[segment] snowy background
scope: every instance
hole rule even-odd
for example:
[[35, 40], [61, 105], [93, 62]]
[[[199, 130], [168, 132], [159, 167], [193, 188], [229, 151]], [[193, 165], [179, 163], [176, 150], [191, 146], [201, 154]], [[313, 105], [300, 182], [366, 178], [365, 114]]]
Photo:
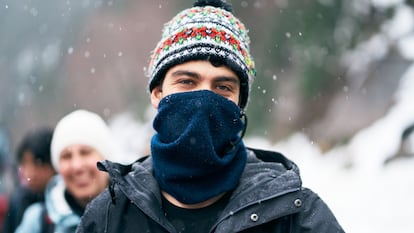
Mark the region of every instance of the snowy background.
[[[300, 166], [305, 186], [311, 187], [315, 191], [328, 203], [347, 232], [361, 233], [374, 232], [413, 232], [414, 226], [412, 219], [414, 215], [414, 202], [413, 198], [414, 192], [414, 158], [397, 159], [384, 165], [386, 160], [392, 155], [397, 154], [401, 141], [398, 140], [402, 131], [414, 116], [414, 65], [407, 72], [401, 81], [396, 97], [396, 105], [391, 108], [387, 115], [370, 126], [356, 134], [348, 144], [323, 154], [304, 136], [299, 134], [277, 145], [267, 145], [259, 140], [247, 142], [250, 144], [260, 144], [264, 147], [280, 151], [290, 156]], [[409, 151], [414, 154], [414, 134], [409, 138], [410, 146]], [[352, 166], [348, 166], [351, 162]]]
[[[386, 160], [393, 155], [397, 154], [401, 144], [401, 135], [404, 129], [411, 124], [414, 117], [414, 64], [407, 70], [401, 78], [398, 89], [394, 96], [395, 103], [383, 117], [358, 133], [347, 144], [323, 153], [310, 141], [302, 134], [295, 135], [290, 138], [275, 145], [268, 145], [265, 141], [258, 139], [247, 140], [247, 144], [277, 150], [287, 155], [299, 165], [305, 186], [309, 187], [319, 194], [329, 205], [346, 231], [354, 233], [387, 233], [391, 232], [402, 233], [414, 233], [414, 158], [401, 158], [385, 164]], [[367, 60], [379, 59], [387, 47], [387, 43], [395, 43], [403, 56], [409, 60], [414, 61], [414, 34], [413, 29], [414, 19], [413, 9], [401, 4], [395, 16], [385, 24], [380, 33], [373, 37], [357, 51], [367, 56]], [[373, 5], [384, 6], [403, 3], [403, 1], [372, 0]], [[414, 134], [407, 140], [408, 147], [406, 152], [414, 154]]]
[[[136, 86], [143, 86], [137, 81], [147, 83], [146, 79], [137, 79], [135, 74], [142, 74], [141, 65], [147, 63], [147, 56], [134, 51], [149, 51], [153, 46], [151, 36], [158, 38], [159, 32], [146, 23], [145, 19], [152, 19], [154, 11], [159, 18], [168, 16], [169, 1], [145, 1], [148, 8], [142, 8], [143, 1], [135, 5], [117, 5], [118, 1], [67, 1], [63, 4], [38, 0], [0, 0], [0, 64], [0, 120], [9, 119], [17, 122], [10, 129], [17, 139], [25, 131], [24, 127], [18, 132], [17, 126], [35, 126], [41, 120], [57, 119], [67, 111], [64, 106], [78, 107], [82, 105], [93, 106], [106, 116], [110, 116], [115, 110], [130, 107], [116, 102], [131, 99], [134, 109], [141, 111], [141, 107], [148, 102], [147, 93], [142, 90], [143, 100], [130, 96], [139, 92]], [[383, 76], [389, 81], [400, 82], [392, 98], [392, 104], [383, 115], [354, 134], [347, 142], [332, 148], [321, 150], [320, 145], [301, 132], [296, 133], [275, 143], [271, 143], [265, 138], [245, 138], [246, 146], [275, 150], [283, 153], [299, 165], [304, 184], [320, 195], [329, 205], [345, 230], [350, 233], [414, 233], [414, 133], [406, 141], [405, 153], [413, 155], [394, 159], [386, 163], [391, 157], [401, 152], [401, 134], [414, 120], [414, 24], [413, 1], [395, 0], [350, 0], [342, 1], [356, 21], [369, 15], [374, 7], [378, 13], [393, 9], [393, 15], [368, 36], [364, 34], [352, 50], [345, 50], [342, 62], [348, 72], [345, 78], [349, 81], [348, 86], [343, 86], [346, 105], [357, 106], [359, 101], [350, 95], [353, 87], [359, 92], [363, 92], [362, 83], [369, 82], [368, 69], [379, 71], [374, 76]], [[148, 145], [152, 132], [151, 120], [155, 113], [150, 106], [144, 118], [139, 121], [130, 112], [115, 115], [108, 121], [118, 141], [120, 153], [124, 155], [119, 162], [127, 163], [136, 159], [138, 155], [148, 154]], [[361, 115], [348, 114], [341, 104], [332, 109], [335, 115], [323, 123], [344, 122], [336, 119], [345, 116], [350, 124], [375, 110], [365, 106]], [[283, 109], [283, 101], [267, 111], [293, 114], [298, 107], [292, 98], [285, 98], [285, 104], [291, 108]], [[354, 30], [359, 33], [349, 16], [338, 23], [347, 25], [338, 29], [339, 39], [343, 39]], [[399, 72], [383, 72], [381, 65], [387, 63], [403, 63], [403, 75], [394, 75]], [[264, 2], [273, 2], [280, 6], [296, 2], [285, 0], [257, 0], [253, 1], [240, 1], [243, 6], [251, 2], [258, 7]], [[266, 73], [279, 85], [284, 76], [290, 78], [281, 66], [281, 74]], [[146, 37], [134, 43], [134, 49], [126, 47], [127, 42], [144, 33]], [[67, 67], [61, 74], [46, 76], [58, 67]], [[264, 95], [269, 100], [283, 100], [283, 94], [278, 93], [276, 97]], [[336, 0], [314, 0], [328, 6], [333, 4]], [[296, 28], [287, 28], [286, 37], [291, 39]], [[277, 44], [284, 40], [275, 40], [274, 53], [282, 51]], [[117, 13], [118, 18], [111, 18], [109, 11], [113, 7]], [[322, 124], [322, 132], [325, 128], [338, 129], [339, 125], [329, 126]], [[34, 101], [34, 95], [40, 95], [41, 105]], [[300, 58], [292, 57], [300, 63], [305, 59], [302, 52]], [[83, 43], [77, 44], [77, 31]], [[294, 118], [289, 115], [288, 120], [282, 123], [289, 123]], [[394, 88], [388, 87], [380, 90], [385, 92]], [[84, 18], [90, 18], [89, 24], [85, 24]], [[304, 8], [308, 3], [313, 1], [303, 1]], [[269, 35], [262, 31], [257, 31], [261, 35]], [[129, 12], [127, 6], [135, 6]], [[299, 40], [304, 32], [299, 31]], [[376, 101], [387, 102], [377, 97]], [[395, 62], [395, 56], [402, 59]], [[56, 106], [51, 106], [51, 98]], [[115, 47], [108, 46], [105, 40]], [[292, 92], [287, 86], [286, 92]], [[57, 112], [49, 112], [51, 108]], [[278, 14], [283, 15], [283, 9]]]

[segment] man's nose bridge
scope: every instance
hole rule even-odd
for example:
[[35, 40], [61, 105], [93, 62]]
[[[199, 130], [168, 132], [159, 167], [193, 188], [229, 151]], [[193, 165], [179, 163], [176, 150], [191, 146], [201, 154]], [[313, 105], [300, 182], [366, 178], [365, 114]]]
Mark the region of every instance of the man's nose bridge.
[[209, 82], [202, 82], [200, 86], [199, 90], [206, 90], [213, 91], [213, 87], [211, 83]]

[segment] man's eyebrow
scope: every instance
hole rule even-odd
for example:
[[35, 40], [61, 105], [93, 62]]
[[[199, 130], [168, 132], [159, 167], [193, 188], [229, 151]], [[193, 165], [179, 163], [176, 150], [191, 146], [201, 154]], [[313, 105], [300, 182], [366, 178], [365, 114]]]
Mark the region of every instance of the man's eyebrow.
[[235, 84], [239, 84], [239, 79], [237, 77], [229, 76], [222, 76], [215, 78], [215, 80], [213, 81], [220, 82], [230, 82]]
[[176, 70], [178, 71], [174, 71], [172, 74], [173, 77], [182, 76], [187, 76], [195, 78], [199, 78], [199, 74], [198, 74], [195, 72], [190, 71], [186, 70]]
[[[198, 79], [200, 78], [200, 75], [196, 72], [185, 70], [176, 70], [178, 71], [174, 71], [171, 75], [174, 77], [182, 76], [186, 76]], [[239, 84], [239, 79], [238, 77], [228, 76], [219, 76], [213, 79], [216, 82], [231, 82], [237, 84]]]

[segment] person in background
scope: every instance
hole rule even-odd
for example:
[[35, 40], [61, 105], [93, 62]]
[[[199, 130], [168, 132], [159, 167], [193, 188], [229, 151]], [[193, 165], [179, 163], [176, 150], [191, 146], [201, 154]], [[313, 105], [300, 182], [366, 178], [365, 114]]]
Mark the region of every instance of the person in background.
[[111, 180], [109, 188], [89, 204], [77, 231], [90, 233], [99, 232], [115, 233], [138, 232], [173, 232], [190, 233], [217, 232], [223, 233], [234, 232], [275, 232], [340, 233], [344, 232], [331, 211], [321, 198], [311, 190], [303, 187], [297, 165], [279, 153], [245, 147], [242, 137], [247, 126], [244, 110], [247, 104], [250, 84], [255, 73], [254, 63], [249, 50], [249, 38], [245, 26], [232, 13], [231, 7], [227, 2], [216, 0], [199, 0], [192, 7], [181, 12], [165, 25], [161, 40], [154, 51], [149, 67], [151, 102], [157, 113], [152, 124], [156, 132], [151, 141], [151, 155], [146, 159], [128, 166], [104, 161], [98, 166], [109, 173]]
[[16, 230], [16, 233], [39, 233], [52, 232], [67, 233], [74, 232], [78, 224], [86, 206], [89, 201], [103, 191], [108, 184], [108, 175], [98, 170], [96, 166], [97, 162], [104, 159], [109, 159], [113, 152], [113, 144], [110, 131], [107, 125], [101, 117], [94, 113], [84, 110], [77, 110], [62, 118], [57, 124], [54, 132], [51, 145], [52, 161], [53, 166], [58, 174], [52, 178], [46, 189], [44, 204], [39, 203], [31, 205], [24, 214], [23, 220]]
[[51, 157], [50, 146], [53, 133], [53, 129], [46, 127], [30, 130], [24, 137], [17, 148], [16, 158], [18, 167], [19, 181], [19, 185], [9, 198], [8, 208], [4, 223], [2, 230], [2, 233], [13, 233], [18, 225], [20, 224], [23, 214], [27, 207], [34, 203], [40, 202], [40, 203], [44, 201], [44, 192], [47, 184], [51, 178], [55, 175], [55, 171], [51, 163]]

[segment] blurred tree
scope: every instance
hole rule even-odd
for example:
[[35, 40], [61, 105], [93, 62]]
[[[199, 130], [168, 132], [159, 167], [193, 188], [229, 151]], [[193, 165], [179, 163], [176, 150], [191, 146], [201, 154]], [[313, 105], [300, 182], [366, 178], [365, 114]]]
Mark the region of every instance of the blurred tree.
[[[329, 97], [343, 85], [343, 79], [338, 78], [342, 72], [338, 62], [339, 54], [334, 35], [337, 23], [339, 19], [342, 5], [342, 1], [255, 1], [250, 5], [246, 5], [247, 1], [243, 1], [240, 5], [236, 4], [235, 9], [245, 15], [254, 15], [245, 19], [251, 32], [253, 51], [257, 60], [258, 68], [258, 76], [253, 86], [252, 99], [253, 104], [249, 105], [248, 112], [251, 117], [251, 133], [261, 135], [266, 129], [269, 136], [278, 139], [303, 128], [324, 111], [325, 102], [329, 101]], [[299, 107], [295, 110], [284, 111], [283, 106], [290, 105], [290, 101]], [[261, 113], [263, 109], [269, 109], [269, 114], [254, 114]]]
[[[252, 100], [248, 107], [248, 113], [250, 117], [249, 134], [254, 135], [267, 136], [274, 142], [295, 132], [300, 131], [313, 135], [313, 124], [319, 123], [329, 109], [336, 95], [349, 89], [349, 80], [352, 75], [348, 71], [349, 67], [343, 63], [344, 55], [379, 31], [384, 22], [392, 17], [394, 8], [375, 8], [367, 1], [326, 0], [312, 1], [295, 0], [291, 1], [279, 0], [271, 1], [257, 0], [255, 1], [242, 1], [234, 5], [235, 11], [241, 15], [249, 28], [252, 41], [252, 50], [256, 59], [258, 74], [251, 92]], [[383, 113], [389, 104], [385, 101], [379, 112]], [[332, 138], [333, 144], [337, 138]], [[387, 95], [381, 98], [388, 99]], [[366, 119], [360, 120], [366, 123]]]

